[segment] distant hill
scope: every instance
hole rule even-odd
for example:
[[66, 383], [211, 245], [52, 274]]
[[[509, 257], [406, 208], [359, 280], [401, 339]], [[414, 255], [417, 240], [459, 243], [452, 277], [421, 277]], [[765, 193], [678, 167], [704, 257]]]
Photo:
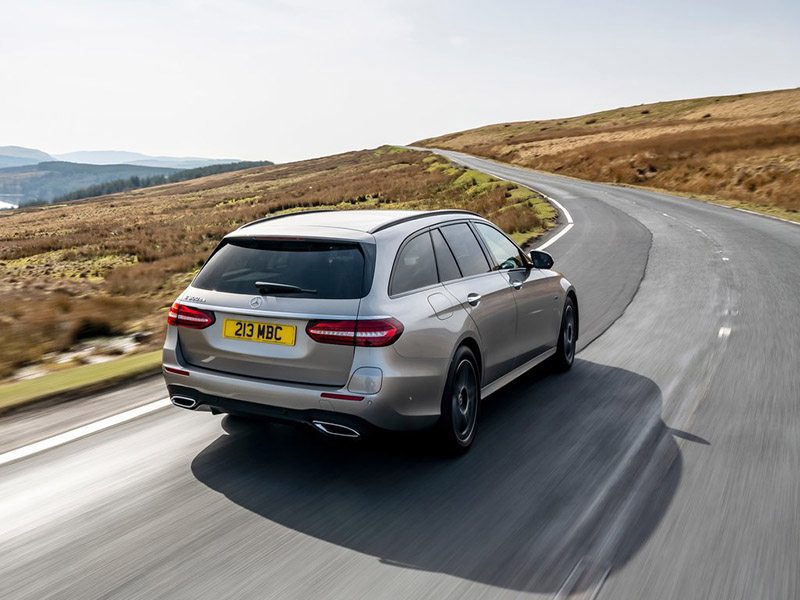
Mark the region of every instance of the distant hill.
[[225, 165], [243, 162], [238, 159], [221, 159], [185, 158], [154, 157], [149, 159], [139, 160], [128, 163], [135, 165], [159, 167], [186, 169], [193, 169], [219, 165]]
[[[261, 166], [272, 165], [269, 161], [245, 162], [237, 159], [188, 157], [151, 156], [135, 152], [121, 151], [80, 151], [63, 154], [51, 155], [36, 149], [14, 146], [0, 146], [0, 210], [20, 206], [89, 197], [199, 177], [212, 174]], [[178, 172], [185, 173], [180, 177], [169, 177]]]
[[56, 202], [69, 201], [129, 191], [137, 189], [190, 180], [213, 175], [274, 165], [269, 161], [242, 161], [244, 162], [229, 163], [205, 166], [191, 169], [183, 169], [175, 170], [170, 174], [159, 174], [145, 177], [138, 175], [127, 178], [114, 180], [93, 185], [75, 190], [55, 199]]
[[53, 157], [48, 154], [36, 149], [14, 146], [0, 146], [0, 168], [22, 166], [35, 164], [46, 161], [54, 161]]
[[179, 170], [175, 169], [128, 165], [96, 165], [54, 161], [30, 165], [0, 168], [0, 196], [20, 206], [41, 203], [48, 203], [75, 190], [116, 180], [138, 177], [168, 176]]
[[62, 154], [55, 154], [54, 156], [57, 160], [69, 162], [100, 165], [119, 164], [129, 164], [134, 161], [150, 158], [141, 153], [122, 151], [76, 151]]
[[641, 185], [694, 195], [733, 205], [770, 212], [782, 217], [800, 219], [800, 89], [774, 91], [663, 102], [628, 107], [560, 119], [501, 123], [422, 140], [415, 145], [460, 151], [541, 170], [597, 181]]
[[185, 169], [190, 169], [214, 165], [241, 162], [240, 159], [221, 159], [194, 157], [184, 157], [152, 156], [134, 152], [122, 151], [78, 151], [54, 156], [61, 161], [98, 165], [124, 164], [154, 167]]

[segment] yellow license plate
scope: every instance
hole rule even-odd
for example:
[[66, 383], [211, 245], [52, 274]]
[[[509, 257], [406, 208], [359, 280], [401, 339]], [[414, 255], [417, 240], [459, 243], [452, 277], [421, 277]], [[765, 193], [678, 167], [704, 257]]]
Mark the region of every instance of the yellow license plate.
[[223, 336], [226, 338], [267, 343], [294, 346], [296, 337], [296, 326], [275, 323], [243, 321], [239, 320], [225, 319], [223, 327]]

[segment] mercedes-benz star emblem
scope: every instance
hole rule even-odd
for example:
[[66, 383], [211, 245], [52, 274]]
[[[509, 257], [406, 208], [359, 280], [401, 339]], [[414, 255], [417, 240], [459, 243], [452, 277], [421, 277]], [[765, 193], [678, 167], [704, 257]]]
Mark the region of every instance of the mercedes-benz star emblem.
[[260, 297], [253, 297], [250, 301], [249, 303], [252, 308], [257, 308], [261, 306], [262, 304], [262, 298]]

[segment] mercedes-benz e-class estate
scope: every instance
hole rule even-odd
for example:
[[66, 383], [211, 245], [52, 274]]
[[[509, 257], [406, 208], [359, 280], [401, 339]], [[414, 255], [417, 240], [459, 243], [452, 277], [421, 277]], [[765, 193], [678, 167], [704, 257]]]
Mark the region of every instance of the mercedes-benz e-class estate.
[[329, 436], [359, 437], [374, 429], [404, 430], [435, 428], [441, 440], [452, 450], [466, 450], [474, 441], [481, 400], [547, 358], [564, 371], [573, 363], [578, 330], [578, 301], [572, 285], [552, 267], [553, 259], [543, 251], [526, 254], [498, 228], [477, 214], [459, 210], [427, 211], [366, 210], [362, 211], [313, 211], [282, 215], [249, 223], [224, 237], [189, 286], [170, 308], [162, 366], [173, 404], [186, 409], [304, 423]]

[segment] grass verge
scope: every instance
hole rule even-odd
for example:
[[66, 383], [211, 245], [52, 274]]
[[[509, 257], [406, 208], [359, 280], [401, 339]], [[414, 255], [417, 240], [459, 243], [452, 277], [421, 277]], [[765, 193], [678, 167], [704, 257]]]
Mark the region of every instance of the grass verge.
[[115, 385], [127, 379], [149, 373], [158, 373], [161, 362], [161, 350], [132, 355], [106, 362], [80, 366], [51, 373], [37, 378], [0, 385], [0, 414], [29, 403], [50, 397], [76, 391], [98, 390]]

